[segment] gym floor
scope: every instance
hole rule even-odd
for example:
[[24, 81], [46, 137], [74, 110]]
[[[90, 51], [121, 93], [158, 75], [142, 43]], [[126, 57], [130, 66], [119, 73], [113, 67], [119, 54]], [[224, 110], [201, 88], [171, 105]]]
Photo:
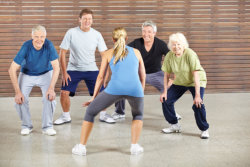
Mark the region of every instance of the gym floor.
[[[115, 124], [110, 124], [99, 122], [99, 114], [96, 118], [94, 127], [87, 144], [87, 156], [82, 156], [72, 155], [71, 150], [74, 145], [79, 143], [81, 127], [82, 122], [86, 108], [81, 107], [81, 104], [89, 99], [89, 96], [77, 96], [71, 99], [71, 114], [72, 122], [68, 124], [53, 126], [57, 132], [57, 136], [47, 136], [42, 134], [41, 126], [42, 106], [42, 101], [41, 97], [30, 97], [30, 109], [34, 128], [31, 134], [27, 136], [20, 136], [21, 122], [14, 108], [14, 97], [0, 98], [1, 111], [0, 124], [0, 167], [64, 167], [68, 166], [73, 167], [108, 167], [112, 166], [121, 167], [152, 167], [181, 166], [190, 167], [239, 166], [250, 166], [250, 93], [223, 93], [221, 94], [205, 94], [204, 103], [207, 110], [207, 120], [210, 125], [209, 131], [210, 135], [210, 139], [200, 139], [200, 131], [196, 125], [192, 108], [192, 99], [191, 94], [185, 94], [176, 104], [176, 111], [183, 117], [179, 122], [182, 128], [182, 132], [174, 134], [165, 134], [161, 133], [161, 129], [169, 126], [163, 116], [159, 95], [145, 95], [144, 124], [139, 144], [144, 147], [144, 153], [137, 155], [130, 155], [130, 131], [132, 118], [129, 105], [126, 102], [126, 119], [117, 121]], [[59, 97], [57, 97], [57, 107], [54, 116], [54, 120], [60, 116], [61, 112]], [[112, 114], [114, 110], [114, 105], [107, 109], [107, 113]]]

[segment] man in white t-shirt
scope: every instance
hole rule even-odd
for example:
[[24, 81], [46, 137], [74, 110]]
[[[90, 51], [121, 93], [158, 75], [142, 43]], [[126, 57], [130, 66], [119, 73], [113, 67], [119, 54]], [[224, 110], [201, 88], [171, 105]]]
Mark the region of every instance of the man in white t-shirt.
[[[101, 33], [90, 27], [92, 26], [93, 20], [93, 12], [88, 9], [84, 9], [79, 13], [79, 18], [80, 26], [73, 28], [69, 29], [66, 33], [62, 42], [60, 46], [60, 59], [62, 74], [62, 83], [60, 99], [61, 104], [63, 111], [62, 115], [53, 123], [56, 125], [58, 125], [71, 122], [71, 118], [69, 113], [70, 107], [70, 100], [69, 96], [74, 97], [77, 86], [80, 81], [84, 80], [87, 86], [90, 95], [92, 96], [94, 92], [95, 83], [99, 72], [95, 59], [95, 52], [97, 47], [101, 55], [102, 55], [105, 50], [107, 50], [107, 47]], [[105, 110], [100, 113], [100, 121], [111, 123], [115, 123], [112, 117], [107, 114]], [[66, 70], [66, 54], [69, 49], [70, 55], [68, 65]]]

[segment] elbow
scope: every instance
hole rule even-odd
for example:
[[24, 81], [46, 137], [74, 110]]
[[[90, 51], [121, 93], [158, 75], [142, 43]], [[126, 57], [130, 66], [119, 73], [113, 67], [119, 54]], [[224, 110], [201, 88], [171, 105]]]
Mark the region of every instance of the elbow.
[[104, 79], [104, 77], [100, 75], [98, 75], [97, 80], [96, 82], [100, 82], [103, 83]]
[[55, 68], [56, 71], [59, 72], [60, 72], [60, 68], [58, 63]]
[[60, 56], [58, 61], [61, 65], [63, 62], [63, 58], [64, 57]]
[[60, 72], [60, 68], [56, 66], [54, 67], [53, 68], [54, 73], [59, 73]]
[[8, 71], [9, 74], [11, 74], [11, 68], [9, 68]]
[[57, 68], [56, 71], [59, 76], [60, 70], [60, 68]]
[[145, 72], [143, 73], [141, 78], [144, 80], [146, 80], [146, 73]]
[[8, 70], [9, 75], [11, 75], [13, 72], [13, 67], [11, 65], [10, 68]]
[[59, 72], [60, 70], [60, 68], [59, 61], [56, 61], [52, 63], [53, 72], [54, 71]]

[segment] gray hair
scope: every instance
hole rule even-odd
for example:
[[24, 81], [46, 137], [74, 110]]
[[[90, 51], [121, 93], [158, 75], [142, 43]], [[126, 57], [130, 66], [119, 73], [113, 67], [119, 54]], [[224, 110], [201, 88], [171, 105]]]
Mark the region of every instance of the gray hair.
[[38, 25], [32, 28], [32, 34], [33, 36], [36, 31], [41, 31], [45, 32], [45, 36], [46, 35], [46, 31], [45, 27], [41, 25]]
[[157, 27], [155, 23], [153, 21], [149, 20], [147, 21], [145, 21], [142, 25], [142, 29], [147, 26], [151, 26], [152, 27], [154, 32], [157, 32]]
[[189, 48], [189, 46], [188, 42], [186, 38], [182, 33], [178, 32], [177, 33], [171, 34], [169, 37], [168, 47], [171, 51], [172, 42], [180, 42], [180, 44], [185, 48], [183, 49]]

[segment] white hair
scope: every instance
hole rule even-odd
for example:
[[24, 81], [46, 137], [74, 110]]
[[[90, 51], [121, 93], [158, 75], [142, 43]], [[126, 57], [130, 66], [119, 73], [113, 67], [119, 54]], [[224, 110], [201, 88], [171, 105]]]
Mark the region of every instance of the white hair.
[[147, 21], [145, 21], [142, 25], [142, 29], [147, 26], [151, 26], [152, 27], [154, 32], [157, 32], [157, 27], [155, 23], [153, 21], [149, 20]]
[[172, 42], [180, 42], [180, 44], [185, 48], [183, 49], [189, 48], [189, 46], [188, 42], [186, 38], [182, 33], [178, 32], [177, 33], [171, 34], [169, 37], [168, 47], [171, 51]]
[[45, 32], [45, 36], [46, 35], [46, 31], [45, 27], [41, 25], [38, 25], [32, 28], [32, 34], [33, 36], [36, 31], [41, 31]]

